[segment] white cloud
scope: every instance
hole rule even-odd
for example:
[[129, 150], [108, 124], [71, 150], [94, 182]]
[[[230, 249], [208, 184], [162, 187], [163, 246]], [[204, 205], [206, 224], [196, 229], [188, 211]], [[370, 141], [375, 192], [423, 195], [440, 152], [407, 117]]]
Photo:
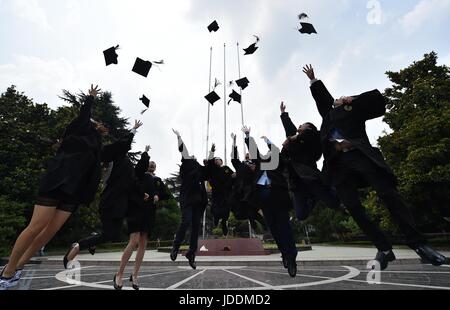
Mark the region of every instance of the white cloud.
[[39, 2], [36, 0], [13, 0], [15, 1], [10, 1], [13, 14], [19, 18], [20, 18], [35, 25], [40, 29], [46, 31], [50, 30], [51, 28], [50, 24], [48, 23], [47, 14], [44, 8], [40, 6]]
[[443, 16], [448, 14], [448, 9], [450, 6], [450, 0], [422, 0], [409, 12], [400, 19], [400, 22], [407, 34], [412, 34], [427, 22], [432, 22], [438, 20]]

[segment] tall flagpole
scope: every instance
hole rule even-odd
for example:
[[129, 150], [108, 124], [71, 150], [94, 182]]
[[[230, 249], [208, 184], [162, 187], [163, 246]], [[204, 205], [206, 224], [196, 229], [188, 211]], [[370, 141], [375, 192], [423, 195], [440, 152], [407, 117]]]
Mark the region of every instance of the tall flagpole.
[[[207, 130], [206, 151], [206, 157], [204, 158], [208, 158], [209, 152], [209, 147], [210, 127], [210, 116], [211, 106], [209, 102], [208, 101], [208, 105], [207, 126]], [[210, 51], [210, 60], [209, 81], [209, 88], [208, 92], [210, 93], [211, 92], [212, 74], [212, 59], [213, 49], [211, 46]], [[206, 237], [206, 209], [205, 209], [203, 217], [203, 239], [207, 238]]]
[[224, 42], [224, 153], [225, 151], [224, 158], [224, 162], [226, 166], [227, 164], [227, 91], [226, 72], [226, 45]]

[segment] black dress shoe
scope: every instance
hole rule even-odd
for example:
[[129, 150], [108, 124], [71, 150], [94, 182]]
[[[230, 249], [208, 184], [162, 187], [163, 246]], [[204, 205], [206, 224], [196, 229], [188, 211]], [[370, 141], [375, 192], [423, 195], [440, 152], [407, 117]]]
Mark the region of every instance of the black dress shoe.
[[296, 259], [294, 258], [291, 258], [287, 259], [287, 267], [289, 275], [293, 278], [295, 278], [297, 273], [297, 266]]
[[229, 231], [228, 232], [227, 221], [224, 219], [222, 219], [221, 223], [223, 235], [226, 236], [227, 236]]
[[115, 290], [122, 290], [123, 286], [119, 286], [116, 282], [117, 275], [114, 275], [113, 284]]
[[195, 270], [196, 270], [195, 254], [189, 253], [187, 253], [186, 256], [187, 260], [188, 259], [190, 267]]
[[416, 252], [421, 258], [424, 263], [430, 263], [435, 266], [440, 266], [446, 263], [446, 257], [441, 254], [430, 247], [426, 245], [422, 245], [415, 249]]
[[174, 247], [171, 252], [170, 255], [171, 260], [174, 262], [176, 261], [178, 255], [179, 249]]
[[94, 246], [90, 247], [89, 246], [89, 250], [88, 248], [90, 254], [93, 255], [95, 255], [96, 251], [96, 247]]
[[63, 258], [63, 264], [65, 269], [69, 268], [68, 267], [69, 259], [68, 261], [68, 256], [73, 249], [78, 246], [80, 245], [77, 243], [73, 243], [70, 247], [67, 252]]
[[134, 282], [134, 279], [132, 274], [130, 277], [130, 281], [132, 284], [132, 288], [135, 290], [139, 290], [139, 285]]
[[[392, 262], [397, 259], [396, 258], [395, 255], [392, 250], [387, 253], [387, 254], [383, 252], [378, 252], [375, 258], [375, 262], [376, 261], [379, 263], [380, 267], [381, 270], [385, 270], [388, 266], [389, 262]], [[372, 266], [372, 269], [375, 269], [375, 266]]]

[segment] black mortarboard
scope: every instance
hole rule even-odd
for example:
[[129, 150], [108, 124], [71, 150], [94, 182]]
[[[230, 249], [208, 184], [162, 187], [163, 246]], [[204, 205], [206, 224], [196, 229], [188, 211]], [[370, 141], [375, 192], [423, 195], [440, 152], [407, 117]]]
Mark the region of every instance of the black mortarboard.
[[243, 90], [247, 88], [249, 83], [250, 83], [248, 79], [245, 76], [244, 78], [237, 80], [236, 79], [236, 84]]
[[208, 27], [209, 32], [217, 32], [220, 28], [217, 22], [218, 21], [215, 21], [211, 23]]
[[248, 48], [244, 49], [245, 53], [245, 55], [250, 55], [254, 53], [255, 53], [258, 48], [256, 45], [260, 40], [258, 36], [254, 35], [255, 39], [256, 37], [256, 42], [249, 46]]
[[245, 53], [245, 55], [250, 55], [254, 53], [255, 53], [258, 48], [257, 46], [256, 48], [256, 43], [253, 43], [253, 44], [248, 47], [249, 48], [244, 49]]
[[299, 31], [300, 33], [305, 34], [305, 33], [308, 34], [317, 33], [313, 25], [309, 23], [302, 22], [300, 23], [302, 27]]
[[241, 103], [242, 99], [241, 95], [234, 90], [233, 91], [229, 96], [231, 99], [228, 103], [229, 104], [232, 100], [237, 102], [240, 103]]
[[208, 94], [205, 98], [211, 105], [215, 105], [213, 104], [221, 99], [219, 95], [214, 91], [212, 91], [212, 92]]
[[103, 51], [106, 64], [106, 66], [108, 66], [112, 64], [118, 64], [118, 55], [116, 52], [117, 49], [119, 49], [119, 45], [116, 46]]
[[132, 71], [136, 73], [145, 77], [147, 77], [152, 66], [152, 62], [148, 61], [145, 61], [140, 58], [137, 58], [133, 68]]
[[141, 100], [143, 104], [148, 108], [149, 108], [150, 104], [150, 100], [144, 95], [140, 98], [140, 102]]

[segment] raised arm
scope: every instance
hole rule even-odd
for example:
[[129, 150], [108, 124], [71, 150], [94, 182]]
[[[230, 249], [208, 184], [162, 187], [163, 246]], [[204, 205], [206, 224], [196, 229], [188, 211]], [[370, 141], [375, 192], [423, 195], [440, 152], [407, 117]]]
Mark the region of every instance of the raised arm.
[[334, 99], [325, 86], [322, 81], [316, 79], [313, 67], [311, 65], [303, 67], [303, 72], [310, 78], [311, 84], [311, 89], [312, 95], [316, 103], [319, 112], [323, 119], [325, 118], [329, 112], [329, 111], [333, 109]]
[[286, 137], [288, 137], [295, 136], [297, 133], [297, 129], [295, 125], [292, 121], [289, 115], [286, 111], [286, 105], [284, 105], [284, 102], [282, 102], [280, 107], [281, 113], [281, 117], [282, 123], [286, 133]]
[[245, 142], [249, 150], [250, 156], [251, 158], [259, 161], [261, 160], [261, 156], [256, 143], [253, 137], [250, 136], [250, 133], [251, 129], [245, 126], [244, 126], [242, 130], [244, 132], [245, 136]]
[[183, 141], [179, 132], [173, 129], [172, 129], [174, 133], [177, 137], [178, 145], [178, 149], [181, 154], [183, 159], [187, 159], [190, 158], [189, 152], [188, 151]]
[[77, 118], [72, 121], [67, 128], [65, 132], [65, 136], [78, 133], [90, 128], [91, 125], [92, 109], [95, 99], [101, 90], [96, 85], [95, 89], [91, 84], [91, 88], [88, 92], [88, 96], [85, 97], [82, 105], [80, 109], [80, 112]]
[[131, 149], [133, 140], [135, 135], [137, 131], [143, 124], [143, 123], [139, 121], [135, 121], [135, 124], [133, 128], [126, 137], [123, 138], [112, 144], [105, 146], [102, 151], [102, 162], [111, 162], [122, 156], [125, 156]]
[[136, 165], [135, 167], [135, 171], [136, 177], [140, 180], [142, 180], [144, 177], [146, 172], [147, 172], [150, 160], [150, 157], [148, 153], [150, 150], [151, 149], [150, 146], [146, 146], [145, 151], [143, 152], [139, 161]]

